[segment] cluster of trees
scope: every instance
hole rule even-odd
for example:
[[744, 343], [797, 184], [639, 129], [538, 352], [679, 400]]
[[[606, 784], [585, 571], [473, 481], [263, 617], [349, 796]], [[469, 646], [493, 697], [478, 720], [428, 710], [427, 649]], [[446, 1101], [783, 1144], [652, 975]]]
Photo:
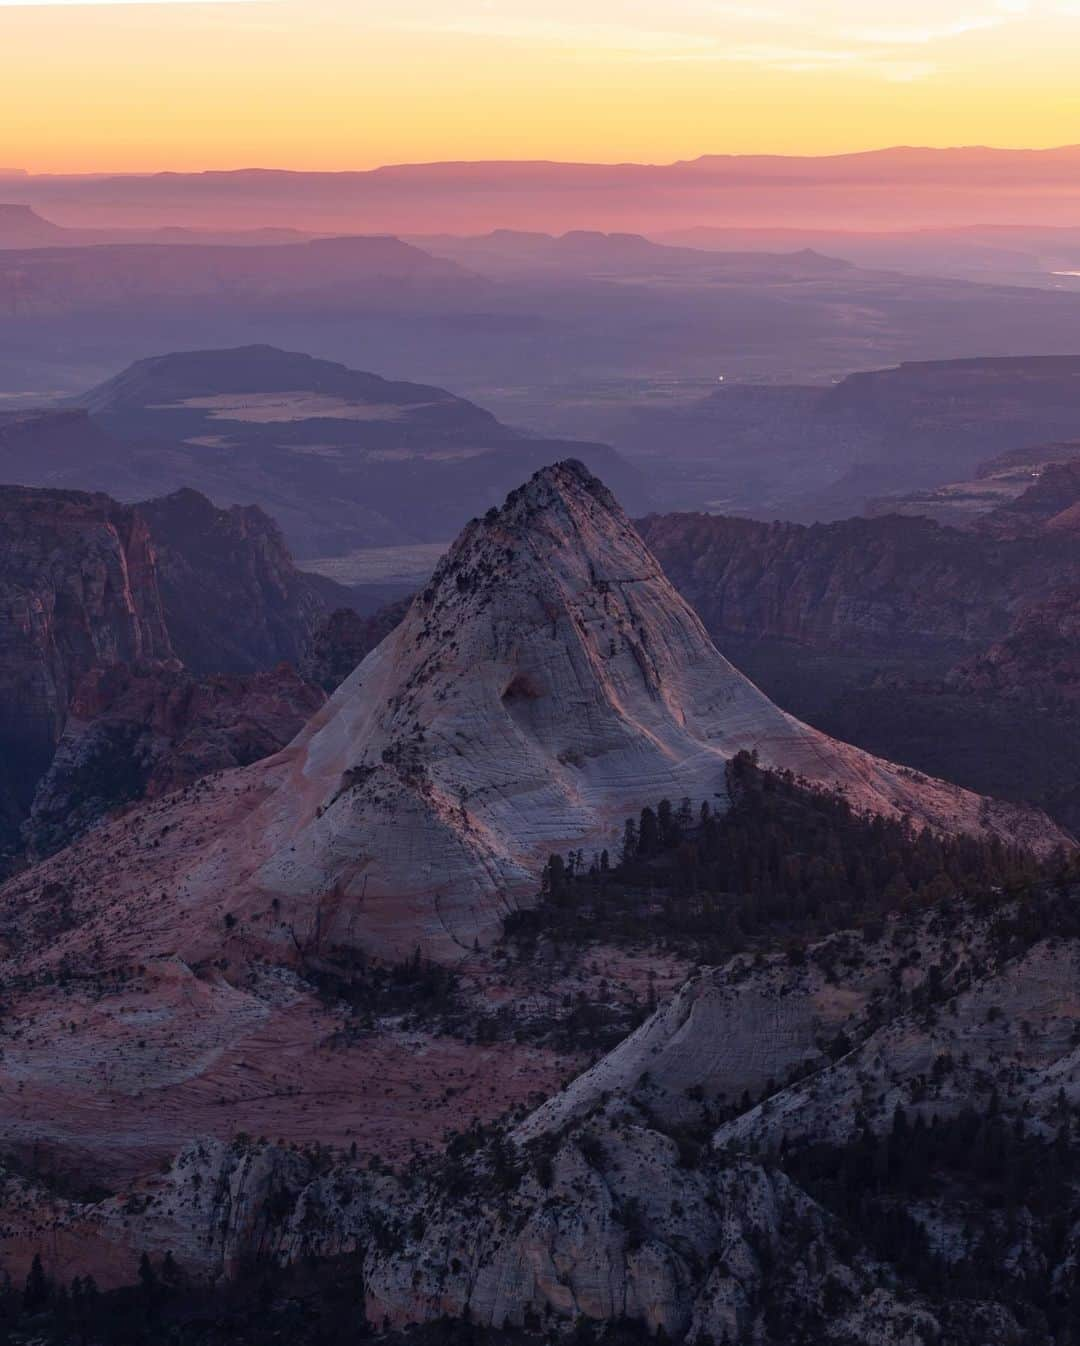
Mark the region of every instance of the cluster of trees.
[[0, 1279], [0, 1346], [163, 1346], [282, 1346], [351, 1346], [372, 1332], [364, 1316], [363, 1279], [359, 1259], [351, 1258], [284, 1268], [270, 1262], [247, 1267], [231, 1282], [215, 1288], [189, 1280], [170, 1253], [154, 1263], [144, 1253], [138, 1263], [137, 1283], [117, 1290], [101, 1291], [91, 1276], [76, 1277], [67, 1285], [49, 1277], [38, 1255], [23, 1283]]
[[[955, 1117], [926, 1119], [897, 1108], [890, 1130], [877, 1135], [865, 1128], [851, 1146], [811, 1145], [780, 1155], [780, 1165], [875, 1253], [932, 1300], [1001, 1302], [1033, 1330], [1031, 1340], [1080, 1343], [1080, 1287], [1073, 1277], [1056, 1281], [1054, 1273], [1067, 1258], [1069, 1236], [1078, 1214], [1077, 1191], [1080, 1169], [1077, 1121], [1061, 1096], [1056, 1134], [1050, 1137], [1025, 1125], [1023, 1118], [1002, 1116], [995, 1093], [980, 1107], [971, 1106]], [[938, 1206], [948, 1213], [942, 1224], [955, 1232], [939, 1245], [929, 1232]]]
[[372, 1028], [378, 1015], [406, 1014], [419, 1025], [449, 1016], [459, 1008], [459, 978], [454, 971], [424, 958], [418, 948], [411, 957], [394, 964], [385, 964], [371, 961], [355, 950], [347, 950], [337, 957], [331, 955], [305, 973], [326, 1004], [344, 1003], [349, 1006], [358, 1028]]
[[606, 851], [587, 862], [581, 852], [552, 857], [544, 873], [540, 907], [508, 918], [507, 933], [525, 940], [542, 933], [577, 942], [598, 938], [659, 943], [712, 963], [754, 942], [777, 937], [809, 937], [879, 921], [886, 913], [915, 909], [959, 896], [1024, 886], [1043, 876], [1046, 868], [1028, 853], [993, 840], [939, 836], [902, 818], [868, 817], [856, 811], [841, 793], [812, 786], [790, 774], [762, 769], [753, 754], [741, 753], [731, 762], [728, 773], [729, 808], [665, 800], [627, 821], [616, 859]]

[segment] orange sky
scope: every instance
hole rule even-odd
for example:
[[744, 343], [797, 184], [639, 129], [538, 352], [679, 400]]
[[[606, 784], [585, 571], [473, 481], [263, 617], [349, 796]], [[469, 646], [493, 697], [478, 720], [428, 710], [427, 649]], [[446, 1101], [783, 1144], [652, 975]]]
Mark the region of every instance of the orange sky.
[[337, 169], [452, 158], [544, 158], [665, 162], [709, 152], [822, 153], [900, 143], [1038, 146], [1080, 142], [1079, 0], [630, 0], [169, 0], [117, 3], [0, 0], [0, 167], [44, 172], [219, 168], [255, 165]]

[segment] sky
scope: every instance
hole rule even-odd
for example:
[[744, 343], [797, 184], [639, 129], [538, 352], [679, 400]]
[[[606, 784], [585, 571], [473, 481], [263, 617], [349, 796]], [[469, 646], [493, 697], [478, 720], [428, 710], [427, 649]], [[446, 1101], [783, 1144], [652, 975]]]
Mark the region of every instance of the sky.
[[1080, 84], [1074, 72], [1080, 43], [1080, 0], [652, 0], [156, 0], [0, 0], [0, 168], [47, 172], [188, 170], [264, 166], [338, 170], [407, 162], [492, 158], [667, 162], [708, 153], [832, 153], [897, 144], [1047, 146], [1080, 142]]

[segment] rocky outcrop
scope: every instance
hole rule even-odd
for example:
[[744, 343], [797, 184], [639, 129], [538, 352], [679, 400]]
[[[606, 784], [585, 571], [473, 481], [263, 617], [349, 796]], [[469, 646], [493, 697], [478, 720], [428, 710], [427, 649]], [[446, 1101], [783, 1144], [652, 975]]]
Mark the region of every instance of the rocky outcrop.
[[144, 798], [155, 798], [190, 785], [213, 773], [244, 766], [270, 756], [288, 744], [325, 700], [323, 693], [285, 664], [273, 670], [245, 675], [220, 674], [198, 680], [175, 660], [171, 663], [116, 664], [90, 671], [76, 689], [65, 728], [48, 771], [37, 787], [23, 836], [32, 857], [39, 858], [61, 849], [110, 812]]
[[183, 489], [168, 496], [143, 503], [138, 507], [153, 537], [157, 563], [158, 581], [174, 650], [186, 666], [198, 675], [221, 672], [250, 673], [286, 661], [296, 665], [307, 656], [315, 630], [328, 615], [324, 591], [334, 591], [332, 583], [296, 569], [278, 525], [256, 505], [220, 509], [195, 490]]
[[410, 597], [386, 605], [365, 618], [350, 608], [339, 608], [332, 612], [315, 631], [308, 654], [302, 665], [304, 675], [328, 692], [334, 691], [353, 671], [403, 620], [412, 602]]
[[170, 658], [173, 652], [159, 586], [150, 529], [140, 512], [101, 496], [13, 487], [0, 488], [0, 752], [7, 789], [14, 813], [24, 813], [62, 733], [72, 695], [80, 680], [93, 668], [125, 661]]
[[[76, 834], [78, 821], [97, 817], [107, 804], [142, 797], [146, 786], [169, 777], [161, 762], [166, 742], [180, 753], [174, 779], [184, 784], [199, 759], [211, 770], [245, 764], [288, 743], [321, 698], [292, 675], [255, 676], [306, 657], [316, 628], [347, 591], [295, 568], [276, 525], [256, 508], [219, 509], [193, 490], [137, 506], [122, 505], [106, 496], [32, 488], [0, 487], [0, 851], [11, 863], [21, 848], [18, 833], [73, 714], [70, 736], [36, 807], [31, 844], [51, 850]], [[194, 751], [193, 726], [202, 725], [219, 746]], [[89, 722], [97, 712], [104, 720], [92, 731]], [[218, 711], [235, 718], [227, 730]], [[237, 675], [204, 683], [213, 674]]]
[[[1073, 892], [1049, 884], [1015, 900], [1000, 894], [894, 916], [881, 928], [835, 934], [805, 950], [805, 957], [742, 955], [695, 978], [621, 1047], [514, 1128], [473, 1126], [451, 1136], [445, 1155], [393, 1171], [325, 1147], [290, 1149], [250, 1139], [193, 1141], [162, 1171], [103, 1201], [64, 1201], [9, 1177], [13, 1197], [0, 1236], [8, 1263], [21, 1269], [46, 1236], [48, 1269], [62, 1275], [79, 1266], [108, 1284], [132, 1278], [136, 1249], [157, 1260], [169, 1251], [189, 1276], [219, 1281], [255, 1258], [285, 1266], [313, 1258], [343, 1258], [341, 1274], [364, 1291], [368, 1321], [378, 1329], [453, 1320], [554, 1335], [581, 1323], [633, 1322], [676, 1341], [750, 1341], [782, 1346], [794, 1339], [895, 1346], [934, 1341], [962, 1346], [1048, 1346], [1054, 1336], [1041, 1319], [1054, 1287], [1070, 1283], [1079, 1235], [1066, 1195], [1047, 1204], [1030, 1176], [1012, 1187], [1011, 1205], [1003, 1210], [998, 1185], [1010, 1183], [1009, 1160], [1062, 1165], [1076, 1149], [1069, 1121], [1080, 1097], [1072, 1014], [1078, 950]], [[903, 1164], [927, 1164], [913, 1196]], [[974, 1162], [979, 1180], [957, 1182], [957, 1171]], [[976, 1139], [958, 1152], [954, 1136]]]
[[1080, 560], [1070, 539], [1057, 534], [997, 538], [944, 527], [928, 520], [898, 516], [850, 520], [824, 525], [769, 524], [709, 515], [650, 516], [640, 524], [643, 537], [683, 595], [692, 603], [717, 641], [732, 636], [791, 641], [813, 649], [851, 654], [940, 660], [942, 673], [955, 659], [1005, 636], [1025, 603], [1050, 589], [1080, 582]]

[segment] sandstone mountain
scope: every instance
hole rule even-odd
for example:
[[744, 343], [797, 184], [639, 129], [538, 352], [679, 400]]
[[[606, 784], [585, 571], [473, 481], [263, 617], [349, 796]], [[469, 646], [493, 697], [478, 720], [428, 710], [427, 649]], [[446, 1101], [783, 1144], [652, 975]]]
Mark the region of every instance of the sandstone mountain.
[[[498, 933], [504, 913], [534, 892], [538, 872], [552, 850], [609, 845], [625, 816], [645, 799], [670, 794], [725, 798], [725, 763], [742, 749], [755, 750], [762, 762], [844, 790], [859, 810], [909, 814], [936, 829], [998, 836], [1048, 850], [1062, 837], [1046, 819], [926, 778], [835, 742], [782, 712], [719, 654], [603, 485], [572, 461], [541, 471], [483, 520], [470, 524], [404, 619], [279, 757], [117, 823], [114, 844], [96, 843], [44, 865], [8, 890], [13, 909], [29, 910], [61, 873], [86, 921], [78, 942], [115, 928], [116, 952], [198, 961], [218, 947], [223, 917], [274, 959], [311, 958], [336, 945], [398, 959], [417, 949], [452, 962]], [[62, 940], [44, 955], [51, 961], [65, 956]], [[156, 892], [149, 906], [135, 895]]]
[[[1006, 1115], [1025, 1114], [1035, 1142], [1072, 1083], [1067, 985], [1075, 955], [1070, 899], [1051, 887], [1027, 913], [1001, 888], [972, 905], [898, 899], [889, 920], [785, 956], [749, 952], [697, 977], [610, 1055], [560, 1092], [588, 1061], [530, 1038], [545, 997], [571, 999], [615, 973], [654, 988], [666, 961], [657, 948], [550, 952], [532, 983], [499, 941], [505, 915], [537, 901], [538, 871], [551, 851], [607, 847], [644, 800], [686, 794], [723, 812], [734, 797], [728, 763], [739, 750], [846, 794], [855, 809], [909, 815], [933, 831], [1052, 847], [1063, 838], [1049, 823], [896, 767], [829, 739], [780, 711], [718, 653], [605, 488], [577, 462], [547, 467], [464, 533], [407, 614], [281, 754], [146, 803], [0, 889], [5, 1066], [16, 1087], [0, 1098], [0, 1137], [11, 1156], [3, 1249], [20, 1271], [44, 1243], [51, 1275], [93, 1274], [107, 1285], [130, 1279], [137, 1251], [174, 1256], [192, 1277], [216, 1279], [259, 1259], [349, 1258], [371, 1322], [403, 1327], [451, 1315], [498, 1328], [628, 1319], [691, 1341], [741, 1334], [777, 1346], [790, 1326], [836, 1325], [835, 1340], [908, 1346], [914, 1321], [939, 1340], [1004, 1345], [1016, 1326], [1011, 1310], [974, 1293], [962, 1312], [950, 1308], [894, 1249], [873, 1240], [813, 1167], [815, 1140], [856, 1154], [890, 1133], [897, 1102], [954, 1126], [972, 1096], [1012, 1087]], [[513, 1006], [515, 1033], [497, 1041], [408, 1015], [393, 988], [429, 993], [451, 973], [471, 981], [487, 1015]], [[944, 1248], [981, 1246], [988, 1206], [961, 1243], [951, 1188], [926, 1218]], [[467, 1126], [424, 1168], [409, 1147], [442, 1144], [449, 1123]], [[107, 1184], [116, 1195], [71, 1194], [72, 1171]], [[791, 1156], [770, 1119], [774, 1106], [802, 1140]], [[522, 1118], [514, 1133], [489, 1123], [510, 1108]], [[862, 1108], [829, 1109], [832, 1089]], [[686, 977], [686, 963], [668, 957], [667, 978]], [[42, 1155], [56, 1165], [53, 1184], [41, 1176]]]

